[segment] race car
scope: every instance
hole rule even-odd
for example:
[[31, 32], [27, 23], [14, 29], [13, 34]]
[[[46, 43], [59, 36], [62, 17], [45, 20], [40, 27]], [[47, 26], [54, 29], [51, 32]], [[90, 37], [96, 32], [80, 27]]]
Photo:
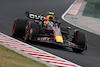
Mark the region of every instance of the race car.
[[56, 17], [52, 16], [54, 15], [54, 13], [50, 11], [49, 13], [48, 11], [48, 15], [45, 17], [42, 15], [38, 15], [31, 12], [26, 12], [25, 15], [25, 19], [17, 18], [15, 20], [13, 25], [12, 34], [13, 37], [20, 37], [24, 38], [25, 41], [37, 41], [41, 42], [52, 43], [54, 44], [63, 46], [72, 48], [73, 51], [76, 52], [80, 53], [84, 51], [85, 50], [87, 50], [87, 46], [86, 35], [83, 31], [77, 30], [76, 29], [71, 38], [71, 41], [70, 41], [68, 36], [70, 35], [70, 31], [68, 30], [71, 30], [71, 27], [60, 27], [60, 23], [61, 24]]

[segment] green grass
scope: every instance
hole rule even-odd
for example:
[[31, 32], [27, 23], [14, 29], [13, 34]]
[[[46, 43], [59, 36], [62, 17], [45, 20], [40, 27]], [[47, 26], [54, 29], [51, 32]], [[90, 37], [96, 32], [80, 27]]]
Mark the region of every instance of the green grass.
[[91, 3], [100, 3], [100, 0], [87, 0], [87, 6], [95, 6], [95, 5]]
[[38, 62], [25, 57], [13, 51], [8, 49], [3, 46], [0, 45], [0, 67], [47, 67], [47, 66], [43, 64]]

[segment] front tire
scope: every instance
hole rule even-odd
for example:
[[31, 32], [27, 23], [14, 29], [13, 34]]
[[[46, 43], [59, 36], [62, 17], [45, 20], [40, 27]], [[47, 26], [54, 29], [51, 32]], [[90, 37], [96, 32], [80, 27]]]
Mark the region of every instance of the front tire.
[[[74, 34], [74, 38], [73, 38], [72, 42], [76, 44], [78, 47], [79, 48], [85, 49], [86, 47], [86, 37], [85, 33], [79, 30], [76, 30]], [[75, 48], [71, 48], [73, 49], [73, 53], [74, 52], [80, 53], [84, 51], [83, 50]]]

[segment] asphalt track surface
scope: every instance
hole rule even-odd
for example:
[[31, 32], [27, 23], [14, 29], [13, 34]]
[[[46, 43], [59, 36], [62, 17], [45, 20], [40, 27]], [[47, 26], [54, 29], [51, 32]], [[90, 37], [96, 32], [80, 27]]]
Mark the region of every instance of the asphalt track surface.
[[[54, 15], [58, 17], [60, 22], [62, 23], [61, 26], [70, 26], [72, 27], [72, 31], [73, 31], [78, 28], [76, 27], [75, 27], [67, 23], [61, 19], [61, 15], [65, 12], [74, 1], [75, 0], [0, 0], [0, 32], [4, 33], [10, 36], [11, 36], [12, 28], [14, 19], [17, 17], [22, 18], [24, 18], [25, 11], [28, 11], [38, 14], [48, 15], [46, 13], [49, 11], [54, 11], [56, 15]], [[82, 30], [83, 31], [87, 34], [88, 43], [89, 47], [88, 45], [88, 50], [83, 52], [84, 53], [80, 53], [82, 54], [72, 52], [72, 50], [70, 49], [57, 46], [50, 46], [50, 44], [38, 43], [30, 44], [36, 47], [44, 50], [58, 56], [63, 58], [67, 60], [69, 60], [84, 67], [100, 67], [100, 36], [96, 35], [92, 33], [90, 33], [86, 31]]]

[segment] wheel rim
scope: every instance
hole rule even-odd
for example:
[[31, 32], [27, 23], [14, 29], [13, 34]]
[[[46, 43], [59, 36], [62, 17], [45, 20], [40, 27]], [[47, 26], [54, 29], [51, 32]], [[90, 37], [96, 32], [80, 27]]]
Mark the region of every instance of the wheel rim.
[[16, 25], [17, 19], [15, 19], [13, 26], [12, 35], [14, 35], [16, 29]]
[[27, 41], [29, 36], [30, 28], [30, 24], [29, 24], [26, 29], [25, 34], [25, 41]]

